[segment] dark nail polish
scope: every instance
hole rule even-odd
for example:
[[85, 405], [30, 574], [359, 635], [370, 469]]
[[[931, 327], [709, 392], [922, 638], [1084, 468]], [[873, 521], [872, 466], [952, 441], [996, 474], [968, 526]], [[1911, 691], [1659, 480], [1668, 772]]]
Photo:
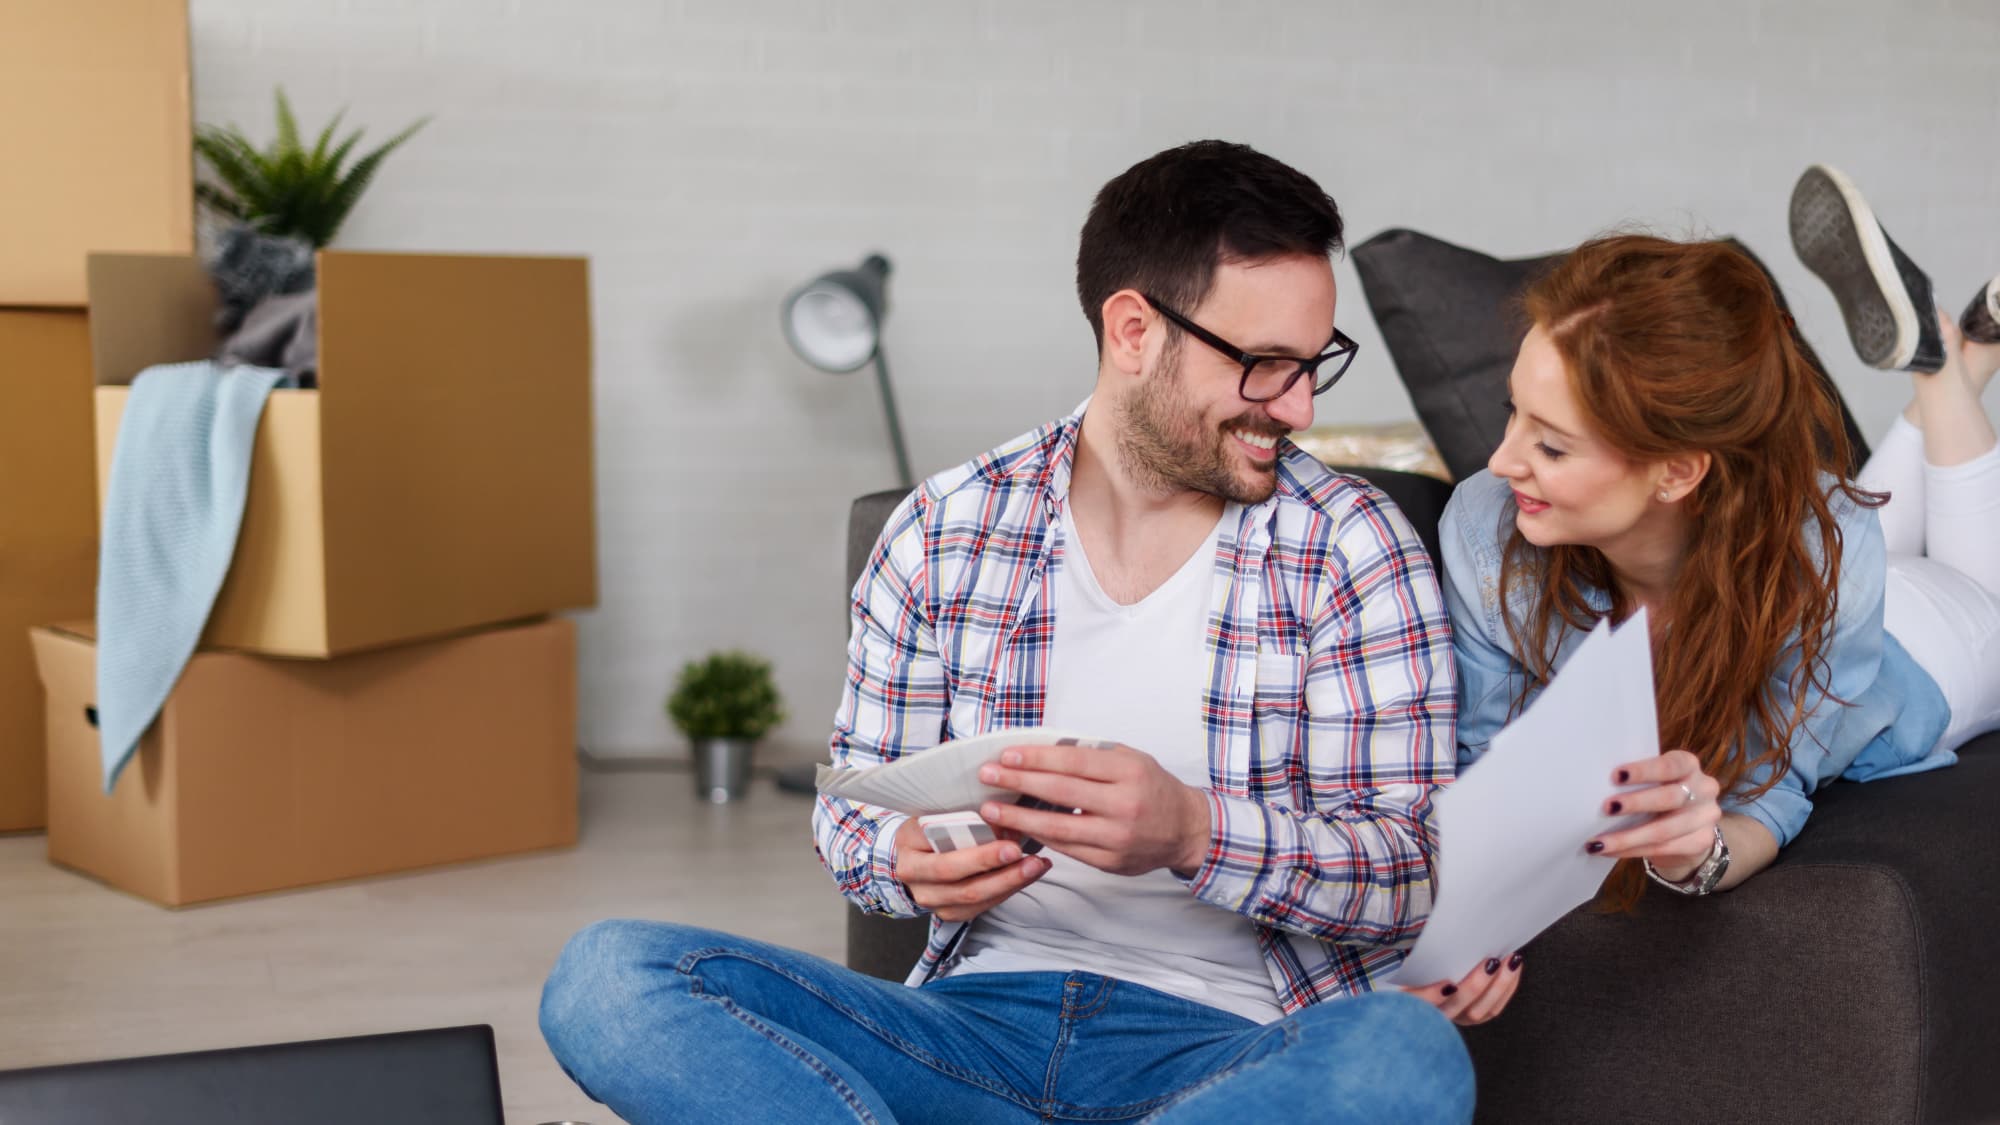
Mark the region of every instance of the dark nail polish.
[[1628, 783], [1630, 776], [1629, 771], [1621, 769], [1617, 771], [1616, 778], [1617, 782], [1621, 784]]
[[1485, 964], [1485, 971], [1490, 975], [1497, 974], [1501, 966], [1501, 962], [1499, 958], [1491, 958]]
[[1516, 952], [1509, 958], [1507, 963], [1510, 970], [1519, 970], [1524, 962], [1524, 954], [1520, 952]]
[[1622, 812], [1622, 801], [1612, 800], [1608, 806], [1610, 814], [1617, 815]]
[[1587, 844], [1586, 849], [1588, 853], [1595, 854], [1602, 852], [1605, 847], [1604, 842], [1593, 840]]
[[1442, 988], [1441, 993], [1444, 996], [1450, 996], [1455, 995], [1458, 990], [1457, 985], [1448, 983]]

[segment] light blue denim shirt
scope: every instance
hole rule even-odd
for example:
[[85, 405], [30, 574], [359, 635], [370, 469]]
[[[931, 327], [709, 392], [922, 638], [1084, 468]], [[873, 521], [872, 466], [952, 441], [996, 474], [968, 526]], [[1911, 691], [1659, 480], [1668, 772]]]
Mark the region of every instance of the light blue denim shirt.
[[[1810, 794], [1837, 778], [1865, 781], [1951, 765], [1957, 755], [1935, 746], [1949, 723], [1948, 705], [1935, 682], [1882, 626], [1886, 553], [1877, 513], [1836, 493], [1833, 504], [1843, 543], [1838, 616], [1827, 656], [1831, 694], [1848, 705], [1820, 696], [1792, 737], [1790, 770], [1770, 790], [1752, 800], [1725, 795], [1722, 807], [1750, 816], [1766, 826], [1782, 847], [1796, 836], [1811, 814]], [[1514, 526], [1515, 510], [1508, 483], [1485, 470], [1459, 484], [1441, 520], [1440, 546], [1459, 677], [1459, 758], [1462, 769], [1478, 759], [1510, 718], [1526, 675], [1525, 665], [1517, 659], [1501, 611], [1499, 588], [1502, 552]], [[1510, 608], [1517, 623], [1526, 622], [1539, 592], [1524, 582], [1509, 593]], [[1772, 672], [1773, 686], [1782, 694], [1799, 657], [1793, 648]], [[1566, 629], [1556, 650], [1558, 670], [1582, 641], [1583, 633]], [[1596, 591], [1590, 601], [1601, 614], [1609, 611], [1609, 593]], [[1761, 737], [1753, 723], [1750, 739]]]

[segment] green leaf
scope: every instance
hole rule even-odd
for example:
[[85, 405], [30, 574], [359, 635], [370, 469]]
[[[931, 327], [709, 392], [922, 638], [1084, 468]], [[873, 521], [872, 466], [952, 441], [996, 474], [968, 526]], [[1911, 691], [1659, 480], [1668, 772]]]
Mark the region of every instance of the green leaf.
[[196, 199], [216, 211], [235, 219], [247, 221], [251, 216], [236, 198], [211, 183], [196, 183], [195, 188]]
[[284, 90], [280, 85], [276, 92], [277, 120], [277, 135], [274, 145], [273, 153], [280, 156], [299, 151], [300, 141], [296, 120]]
[[261, 195], [263, 176], [254, 152], [240, 136], [234, 131], [204, 126], [195, 137], [196, 153], [207, 162], [222, 189], [243, 207], [253, 206], [253, 200]]
[[[329, 122], [320, 133], [312, 152], [310, 162], [316, 168], [326, 167], [327, 146], [345, 114], [346, 110], [344, 106]], [[337, 158], [332, 164], [336, 171], [339, 162]]]
[[327, 174], [330, 181], [338, 183], [341, 168], [350, 152], [363, 136], [363, 130], [358, 129], [340, 143], [330, 156], [327, 165]]
[[298, 121], [282, 87], [275, 92], [277, 132], [270, 146], [260, 149], [236, 127], [200, 126], [193, 141], [196, 154], [207, 164], [212, 181], [198, 185], [199, 197], [205, 206], [274, 234], [299, 236], [319, 247], [331, 240], [385, 157], [429, 121], [420, 120], [345, 171], [346, 160], [364, 133], [359, 129], [335, 143], [347, 110], [341, 110], [320, 130], [310, 150], [302, 144]]
[[426, 117], [414, 123], [376, 149], [361, 158], [333, 189], [327, 198], [321, 217], [320, 240], [315, 242], [315, 246], [324, 246], [330, 242], [386, 157], [428, 123], [430, 118]]

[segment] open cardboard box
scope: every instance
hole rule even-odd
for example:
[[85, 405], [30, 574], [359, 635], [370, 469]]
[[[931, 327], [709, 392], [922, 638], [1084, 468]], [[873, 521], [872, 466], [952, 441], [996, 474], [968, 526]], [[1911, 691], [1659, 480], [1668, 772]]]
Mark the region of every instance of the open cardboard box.
[[[234, 560], [202, 639], [203, 645], [294, 657], [321, 658], [596, 603], [587, 263], [583, 259], [440, 256], [322, 251], [317, 257], [319, 389], [273, 391], [258, 429], [245, 513]], [[213, 286], [196, 260], [185, 256], [91, 255], [89, 267], [100, 509], [130, 383], [146, 366], [207, 358], [215, 350]]]
[[0, 0], [0, 202], [0, 305], [79, 306], [85, 302], [85, 255], [92, 250], [191, 253], [194, 241], [188, 6], [184, 0]]
[[43, 827], [45, 796], [43, 694], [28, 637], [29, 627], [49, 621], [89, 616], [93, 611], [97, 562], [97, 526], [94, 518], [90, 356], [86, 317], [82, 311], [0, 309], [0, 832]]
[[95, 644], [88, 624], [37, 628], [31, 635], [48, 699], [49, 859], [160, 903], [178, 905], [487, 856], [574, 844], [577, 831], [575, 624], [553, 619], [325, 661], [274, 660], [227, 652], [198, 652], [111, 794], [104, 794], [95, 713]]

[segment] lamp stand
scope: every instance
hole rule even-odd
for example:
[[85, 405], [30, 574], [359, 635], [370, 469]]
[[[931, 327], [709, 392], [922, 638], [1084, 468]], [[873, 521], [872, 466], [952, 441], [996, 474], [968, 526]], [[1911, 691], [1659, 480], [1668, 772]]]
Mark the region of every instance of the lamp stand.
[[914, 489], [914, 480], [883, 351], [878, 344], [874, 354], [874, 364], [883, 404], [888, 433], [898, 468], [900, 484], [905, 489]]

